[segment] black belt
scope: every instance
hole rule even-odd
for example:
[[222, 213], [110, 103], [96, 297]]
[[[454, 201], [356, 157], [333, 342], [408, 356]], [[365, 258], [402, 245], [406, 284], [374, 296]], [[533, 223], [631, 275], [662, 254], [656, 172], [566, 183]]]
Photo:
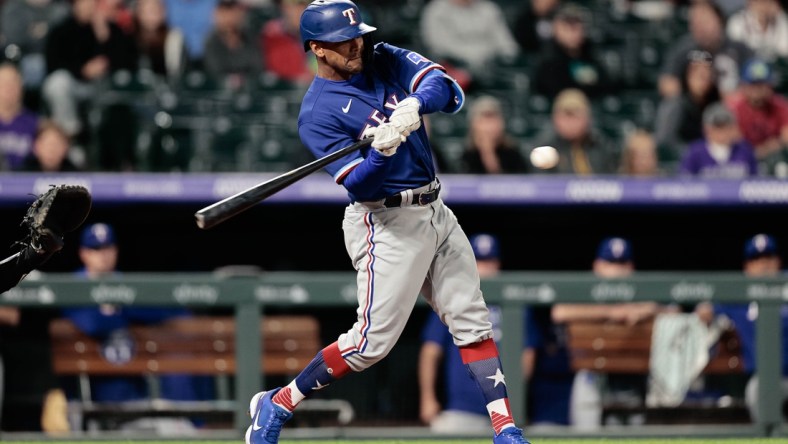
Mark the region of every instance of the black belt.
[[[427, 205], [437, 200], [440, 190], [440, 185], [438, 187], [432, 190], [423, 192], [418, 194], [414, 193], [413, 197], [409, 205]], [[402, 193], [396, 194], [385, 198], [383, 203], [385, 207], [400, 207], [402, 204]]]

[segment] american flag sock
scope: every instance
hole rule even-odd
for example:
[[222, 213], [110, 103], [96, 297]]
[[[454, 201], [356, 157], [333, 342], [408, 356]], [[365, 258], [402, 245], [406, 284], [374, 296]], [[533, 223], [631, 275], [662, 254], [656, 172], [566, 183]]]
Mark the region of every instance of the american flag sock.
[[319, 390], [347, 374], [350, 368], [339, 352], [338, 344], [335, 342], [319, 352], [297, 377], [273, 396], [272, 402], [290, 412], [294, 410], [299, 403], [315, 390]]
[[515, 425], [512, 416], [500, 359], [495, 343], [491, 338], [480, 342], [459, 348], [462, 359], [470, 375], [481, 389], [491, 421], [494, 432], [497, 436], [504, 429]]

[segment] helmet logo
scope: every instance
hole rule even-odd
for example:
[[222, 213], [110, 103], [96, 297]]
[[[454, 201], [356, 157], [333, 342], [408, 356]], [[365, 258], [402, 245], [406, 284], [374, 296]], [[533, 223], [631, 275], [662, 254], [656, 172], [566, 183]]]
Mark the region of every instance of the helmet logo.
[[356, 12], [354, 8], [350, 8], [342, 11], [342, 15], [348, 18], [350, 23], [350, 25], [355, 25], [358, 23], [356, 19]]

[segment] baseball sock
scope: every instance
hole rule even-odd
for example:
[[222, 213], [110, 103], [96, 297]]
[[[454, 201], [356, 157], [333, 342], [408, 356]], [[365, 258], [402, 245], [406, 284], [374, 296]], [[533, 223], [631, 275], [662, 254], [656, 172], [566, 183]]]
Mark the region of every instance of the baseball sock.
[[495, 343], [491, 338], [470, 345], [459, 348], [462, 359], [470, 375], [481, 389], [495, 434], [497, 435], [505, 428], [515, 426], [512, 416], [500, 359]]
[[292, 412], [299, 403], [315, 390], [319, 390], [347, 374], [351, 369], [341, 355], [339, 349], [338, 344], [334, 342], [319, 352], [297, 377], [273, 396], [272, 402], [287, 410]]

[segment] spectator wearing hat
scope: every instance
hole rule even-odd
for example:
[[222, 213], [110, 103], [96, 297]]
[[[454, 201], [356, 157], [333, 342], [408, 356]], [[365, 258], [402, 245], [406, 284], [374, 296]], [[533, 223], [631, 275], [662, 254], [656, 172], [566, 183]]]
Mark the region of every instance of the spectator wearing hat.
[[204, 64], [206, 72], [224, 83], [234, 90], [243, 85], [248, 78], [258, 75], [262, 67], [259, 50], [256, 39], [245, 27], [245, 7], [236, 0], [220, 0], [214, 11], [214, 29], [209, 35], [205, 45]]
[[662, 97], [659, 104], [655, 124], [655, 137], [661, 154], [661, 159], [665, 162], [678, 162], [689, 144], [703, 137], [702, 113], [711, 104], [722, 100], [717, 83], [717, 76], [713, 63], [713, 56], [707, 51], [698, 50], [687, 53], [688, 59], [681, 77], [681, 91], [677, 96]]
[[[181, 308], [147, 307], [101, 304], [93, 307], [80, 307], [64, 309], [63, 313], [84, 333], [101, 341], [101, 355], [110, 362], [121, 364], [131, 358], [137, 346], [127, 331], [132, 324], [150, 324], [162, 322], [168, 319], [190, 315], [188, 310]], [[78, 273], [88, 279], [98, 279], [117, 274], [118, 249], [117, 240], [113, 227], [104, 223], [97, 223], [86, 226], [80, 236], [79, 256], [84, 266]], [[145, 378], [117, 377], [96, 377], [90, 379], [92, 401], [97, 402], [107, 401], [111, 402], [139, 400], [149, 398], [151, 394]], [[169, 374], [160, 376], [160, 394], [162, 398], [173, 400], [201, 400], [210, 396], [210, 379], [191, 375]], [[175, 422], [162, 422], [155, 427], [181, 427], [194, 428], [186, 419]], [[129, 422], [122, 427], [126, 428], [136, 428], [138, 422]], [[70, 397], [76, 397], [76, 393], [70, 393]]]
[[744, 43], [760, 57], [769, 61], [773, 61], [780, 57], [784, 58], [788, 57], [788, 16], [778, 0], [747, 0], [746, 7], [736, 12], [729, 18], [726, 29], [727, 36], [732, 40]]
[[592, 120], [590, 103], [586, 95], [578, 89], [568, 89], [561, 92], [556, 98], [553, 104], [551, 119], [552, 125], [544, 129], [541, 134], [537, 135], [535, 146], [547, 145], [555, 147], [559, 154], [559, 162], [554, 168], [542, 171], [554, 173], [583, 175], [602, 174], [614, 174], [617, 170], [620, 156], [618, 147], [614, 143], [595, 128]]
[[[430, 312], [422, 331], [422, 345], [419, 355], [418, 375], [420, 392], [420, 419], [429, 425], [432, 432], [445, 434], [486, 433], [489, 428], [489, 417], [484, 405], [481, 393], [468, 375], [457, 348], [448, 329], [441, 321], [436, 313]], [[499, 273], [501, 265], [499, 240], [493, 235], [482, 232], [469, 238], [476, 259], [477, 269], [481, 279], [493, 277]], [[490, 306], [490, 318], [496, 342], [501, 338], [500, 320], [501, 316], [500, 307]], [[439, 383], [443, 383], [443, 390], [438, 388]], [[438, 397], [443, 392], [443, 403]]]
[[[758, 305], [755, 301], [749, 304], [715, 304], [703, 303], [697, 310], [702, 311], [712, 309], [710, 316], [723, 316], [728, 318], [732, 323], [740, 340], [744, 370], [750, 377], [745, 390], [745, 400], [753, 422], [757, 422], [759, 417], [758, 404], [758, 381], [756, 363], [756, 328], [755, 323], [758, 317]], [[777, 277], [783, 275], [780, 253], [776, 239], [771, 234], [759, 233], [745, 241], [743, 252], [743, 272], [745, 276], [754, 278], [767, 277]], [[782, 363], [781, 369], [783, 377], [780, 390], [784, 399], [788, 397], [788, 304], [780, 307], [782, 342], [782, 347], [781, 351]]]
[[316, 61], [312, 52], [305, 52], [300, 36], [300, 16], [311, 0], [278, 0], [279, 5], [280, 17], [269, 20], [262, 27], [259, 38], [259, 45], [265, 71], [273, 74], [278, 78], [297, 84], [308, 85], [312, 80], [316, 71]]
[[552, 100], [563, 90], [575, 87], [594, 99], [611, 91], [613, 86], [606, 71], [594, 52], [593, 44], [587, 38], [586, 32], [590, 16], [587, 10], [575, 4], [566, 4], [557, 11], [552, 23], [553, 38], [545, 46], [540, 57], [535, 64], [531, 89], [536, 93], [546, 96]]
[[527, 165], [519, 150], [517, 143], [507, 134], [506, 123], [500, 101], [492, 96], [482, 96], [474, 100], [468, 113], [469, 128], [465, 150], [462, 157], [462, 172], [473, 174], [514, 174], [527, 172]]
[[771, 66], [762, 60], [754, 59], [747, 64], [742, 72], [740, 89], [728, 99], [727, 103], [735, 116], [744, 139], [754, 147], [756, 158], [762, 160], [781, 151], [788, 146], [788, 100], [775, 92], [773, 87], [774, 79]]
[[734, 115], [722, 101], [709, 106], [703, 113], [704, 138], [695, 142], [690, 145], [681, 162], [680, 169], [681, 174], [710, 178], [718, 178], [741, 179], [758, 174], [758, 168], [753, 147], [746, 141], [741, 138], [740, 131]]
[[689, 11], [689, 33], [676, 41], [673, 46], [669, 48], [659, 78], [659, 92], [664, 97], [674, 97], [682, 93], [681, 76], [691, 59], [688, 55], [694, 51], [705, 51], [711, 55], [714, 68], [717, 73], [716, 80], [721, 94], [726, 95], [735, 90], [738, 84], [739, 71], [745, 62], [754, 56], [752, 52], [745, 44], [728, 39], [725, 34], [725, 18], [720, 8], [715, 2], [701, 1], [691, 3]]

